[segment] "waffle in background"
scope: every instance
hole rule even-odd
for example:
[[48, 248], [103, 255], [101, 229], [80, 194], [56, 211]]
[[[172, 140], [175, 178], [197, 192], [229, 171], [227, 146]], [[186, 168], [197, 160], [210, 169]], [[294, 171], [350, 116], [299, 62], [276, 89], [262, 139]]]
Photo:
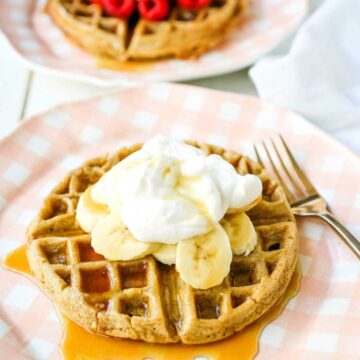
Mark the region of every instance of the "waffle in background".
[[215, 47], [224, 40], [228, 32], [234, 25], [239, 16], [247, 11], [248, 0], [213, 0], [211, 5], [201, 10], [187, 10], [176, 7], [172, 8], [168, 19], [160, 21], [151, 21], [141, 18], [135, 22], [103, 16], [100, 7], [82, 0], [48, 0], [47, 11], [53, 20], [71, 40], [92, 54], [99, 57], [107, 57], [123, 61], [128, 59], [137, 60], [161, 59], [170, 57], [187, 58], [195, 58], [204, 52]]

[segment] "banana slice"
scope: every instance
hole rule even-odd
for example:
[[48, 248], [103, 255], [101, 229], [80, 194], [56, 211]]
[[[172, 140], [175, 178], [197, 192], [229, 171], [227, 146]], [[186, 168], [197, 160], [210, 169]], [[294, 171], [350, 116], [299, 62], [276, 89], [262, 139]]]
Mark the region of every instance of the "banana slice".
[[87, 232], [90, 233], [93, 229], [99, 220], [109, 214], [109, 211], [106, 205], [100, 204], [93, 200], [91, 192], [93, 187], [91, 186], [85, 190], [85, 191], [80, 197], [76, 212], [76, 219], [82, 229]]
[[227, 234], [220, 224], [215, 224], [215, 229], [207, 234], [180, 241], [177, 246], [176, 261], [176, 268], [179, 273], [182, 280], [196, 289], [206, 289], [220, 284], [230, 271], [230, 266], [232, 259], [232, 255], [229, 238]]
[[157, 251], [152, 254], [156, 259], [162, 263], [167, 265], [171, 265], [176, 263], [176, 258], [177, 244], [165, 244], [160, 246], [160, 247]]
[[91, 234], [92, 238], [91, 244], [95, 251], [110, 260], [121, 260], [125, 261], [140, 258], [152, 253], [159, 249], [160, 244], [156, 243], [147, 243], [136, 240], [123, 223], [121, 219], [118, 215], [110, 214], [98, 221]]
[[232, 214], [226, 214], [224, 218], [219, 222], [224, 228], [230, 239], [231, 248], [234, 255], [247, 255], [253, 251], [256, 246], [257, 242], [257, 235], [254, 227], [249, 217], [243, 212]]

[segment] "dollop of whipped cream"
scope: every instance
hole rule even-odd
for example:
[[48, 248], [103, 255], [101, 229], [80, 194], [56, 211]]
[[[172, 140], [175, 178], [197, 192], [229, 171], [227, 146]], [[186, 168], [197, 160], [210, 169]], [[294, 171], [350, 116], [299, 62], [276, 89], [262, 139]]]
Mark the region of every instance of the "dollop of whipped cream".
[[92, 197], [97, 203], [106, 205], [111, 213], [118, 215], [134, 237], [143, 242], [152, 242], [168, 244], [175, 244], [182, 240], [207, 233], [214, 228], [214, 223], [218, 223], [230, 208], [242, 209], [261, 197], [262, 187], [260, 179], [253, 175], [239, 175], [233, 166], [217, 155], [206, 156], [202, 150], [162, 135], [158, 135], [146, 142], [140, 150], [130, 155], [116, 165], [101, 178], [94, 186], [92, 190]]

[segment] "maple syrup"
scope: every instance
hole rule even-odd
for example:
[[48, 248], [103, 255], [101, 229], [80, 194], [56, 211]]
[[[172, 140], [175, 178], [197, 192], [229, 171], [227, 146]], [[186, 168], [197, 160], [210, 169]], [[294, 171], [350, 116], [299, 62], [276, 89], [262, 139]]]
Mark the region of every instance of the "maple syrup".
[[[204, 345], [197, 345], [187, 346], [179, 344], [154, 345], [139, 341], [125, 340], [115, 340], [111, 338], [93, 334], [78, 325], [62, 314], [60, 316], [64, 326], [64, 333], [60, 349], [63, 358], [67, 360], [112, 360], [151, 359], [156, 360], [160, 359], [183, 360], [192, 359], [197, 356], [204, 356], [210, 359], [223, 360], [243, 360], [252, 359], [256, 354], [258, 350], [258, 341], [260, 334], [264, 327], [278, 316], [290, 298], [296, 295], [299, 289], [301, 276], [299, 267], [297, 267], [284, 296], [275, 306], [262, 317], [247, 327], [241, 332], [221, 341]], [[7, 268], [26, 275], [32, 277], [26, 254], [26, 247], [24, 245], [15, 250], [7, 256], [4, 263]]]
[[126, 61], [122, 62], [109, 58], [98, 57], [96, 60], [96, 66], [101, 69], [128, 72], [146, 72], [151, 71], [155, 64], [155, 61], [149, 61], [145, 60], [141, 61]]
[[79, 242], [77, 246], [78, 246], [78, 248], [79, 258], [80, 262], [89, 262], [106, 259], [100, 254], [96, 253], [90, 244], [86, 242]]

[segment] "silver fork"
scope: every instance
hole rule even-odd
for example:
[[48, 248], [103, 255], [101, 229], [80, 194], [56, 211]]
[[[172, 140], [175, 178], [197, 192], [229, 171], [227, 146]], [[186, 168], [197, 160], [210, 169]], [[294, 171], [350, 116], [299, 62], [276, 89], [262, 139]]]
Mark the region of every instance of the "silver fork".
[[[324, 220], [332, 227], [360, 259], [360, 243], [334, 216], [329, 210], [325, 201], [320, 195], [299, 166], [289, 148], [280, 134], [281, 147], [276, 145], [272, 138], [270, 139], [271, 149], [264, 141], [261, 143], [264, 151], [273, 171], [281, 184], [294, 214], [298, 216], [306, 216], [319, 217]], [[260, 155], [260, 147], [254, 144], [254, 149], [258, 162], [264, 167], [264, 162]], [[283, 157], [281, 152], [285, 154]]]

